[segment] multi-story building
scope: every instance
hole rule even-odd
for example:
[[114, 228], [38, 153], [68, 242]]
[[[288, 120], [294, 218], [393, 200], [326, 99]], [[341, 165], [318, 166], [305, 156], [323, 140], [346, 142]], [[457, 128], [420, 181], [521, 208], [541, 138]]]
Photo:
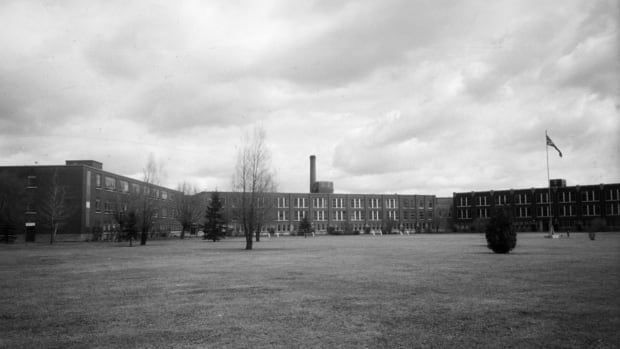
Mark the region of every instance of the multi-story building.
[[175, 200], [182, 192], [155, 185], [148, 185], [141, 181], [102, 170], [102, 163], [91, 160], [68, 160], [65, 165], [36, 166], [14, 166], [0, 167], [0, 173], [6, 178], [12, 178], [23, 186], [23, 197], [24, 215], [18, 220], [37, 235], [49, 234], [50, 228], [46, 221], [46, 212], [50, 205], [50, 195], [55, 190], [63, 200], [55, 205], [62, 205], [66, 216], [59, 228], [58, 240], [90, 240], [94, 234], [105, 234], [119, 229], [119, 216], [126, 212], [131, 200], [141, 193], [149, 195], [156, 208], [152, 225], [153, 232], [166, 232], [172, 230], [179, 230], [178, 223], [174, 218], [175, 210]]
[[[316, 232], [323, 233], [331, 229], [342, 232], [363, 232], [371, 230], [384, 230], [388, 227], [395, 231], [428, 231], [437, 230], [439, 223], [435, 211], [436, 200], [434, 195], [363, 194], [342, 194], [334, 193], [332, 182], [316, 181], [316, 158], [312, 154], [310, 161], [309, 193], [270, 193], [263, 195], [266, 202], [261, 204], [265, 209], [266, 218], [262, 229], [278, 232], [293, 232], [297, 231], [302, 220], [307, 218]], [[238, 205], [239, 193], [229, 192], [219, 192], [225, 214], [236, 231], [241, 229], [235, 216], [235, 209]], [[200, 202], [207, 205], [212, 192], [202, 192]]]
[[620, 183], [612, 184], [566, 186], [566, 182], [562, 180], [552, 180], [548, 188], [514, 189], [504, 190], [454, 193], [453, 200], [455, 227], [458, 231], [468, 231], [475, 227], [477, 222], [488, 219], [492, 214], [493, 210], [500, 208], [508, 209], [512, 217], [514, 227], [519, 231], [548, 231], [550, 221], [556, 230], [583, 230], [588, 228], [595, 219], [603, 220], [608, 229], [617, 230], [620, 226]]
[[434, 215], [434, 227], [436, 232], [452, 232], [454, 228], [452, 216], [453, 216], [453, 197], [437, 197], [435, 206]]
[[[434, 230], [438, 224], [434, 213], [436, 202], [434, 195], [362, 194], [312, 193], [269, 193], [265, 195], [267, 211], [263, 231], [272, 230], [276, 232], [293, 232], [297, 231], [302, 220], [307, 218], [316, 232], [323, 233], [330, 229], [345, 232], [363, 232], [367, 230], [381, 230], [390, 224], [394, 230], [407, 231], [429, 231]], [[239, 194], [232, 192], [219, 192], [225, 215], [237, 232], [241, 229], [235, 217], [235, 209], [238, 205]], [[212, 192], [201, 192], [201, 203], [208, 204]]]
[[[345, 232], [362, 232], [390, 229], [395, 231], [428, 232], [470, 231], [481, 226], [498, 208], [509, 209], [515, 228], [520, 231], [548, 231], [550, 220], [558, 230], [586, 230], [595, 219], [603, 220], [609, 229], [620, 230], [620, 184], [566, 186], [565, 180], [552, 180], [549, 188], [517, 189], [454, 193], [453, 198], [438, 198], [432, 195], [368, 194], [339, 194], [333, 192], [333, 182], [316, 181], [315, 156], [310, 157], [310, 191], [306, 193], [267, 193], [261, 203], [265, 209], [265, 223], [261, 229], [279, 232], [295, 232], [304, 218], [309, 220], [314, 230], [320, 233], [330, 230]], [[152, 185], [124, 176], [104, 171], [101, 162], [89, 160], [68, 161], [65, 165], [43, 166], [12, 166], [0, 167], [0, 179], [13, 178], [23, 190], [21, 197], [23, 208], [19, 223], [27, 226], [24, 230], [38, 234], [49, 234], [50, 227], [46, 219], [45, 209], [53, 188], [61, 188], [67, 216], [60, 227], [58, 238], [66, 240], [91, 240], [94, 234], [105, 234], [119, 230], [119, 219], [127, 210], [132, 200], [146, 193], [157, 209], [151, 225], [153, 233], [165, 233], [182, 229], [175, 218], [177, 209], [176, 203], [184, 193], [164, 187]], [[238, 194], [233, 192], [220, 192], [225, 215], [234, 231], [241, 231], [239, 223], [235, 218]], [[198, 193], [203, 212], [211, 196], [211, 192]]]

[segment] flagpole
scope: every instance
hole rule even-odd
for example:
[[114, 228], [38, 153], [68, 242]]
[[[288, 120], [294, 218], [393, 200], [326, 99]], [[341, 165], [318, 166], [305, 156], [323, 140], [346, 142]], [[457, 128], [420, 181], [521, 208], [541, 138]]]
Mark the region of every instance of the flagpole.
[[546, 159], [547, 167], [548, 189], [548, 193], [549, 215], [549, 237], [553, 237], [553, 230], [551, 209], [551, 187], [550, 178], [549, 165], [548, 146], [547, 141], [548, 137], [547, 130], [545, 130], [545, 137]]

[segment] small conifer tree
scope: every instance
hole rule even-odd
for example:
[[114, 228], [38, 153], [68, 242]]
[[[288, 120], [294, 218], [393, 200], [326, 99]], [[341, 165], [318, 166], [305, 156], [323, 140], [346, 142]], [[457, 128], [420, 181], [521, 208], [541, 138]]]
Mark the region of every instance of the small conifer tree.
[[223, 204], [219, 197], [219, 193], [216, 191], [211, 194], [211, 199], [206, 211], [204, 233], [204, 239], [208, 240], [217, 241], [223, 236], [224, 219], [221, 211], [223, 206]]
[[497, 253], [508, 253], [516, 247], [516, 233], [512, 226], [510, 217], [504, 210], [498, 209], [493, 214], [486, 227], [486, 233], [487, 247]]
[[303, 217], [303, 218], [300, 223], [299, 227], [299, 231], [300, 235], [304, 235], [305, 238], [311, 231], [311, 225], [307, 217]]

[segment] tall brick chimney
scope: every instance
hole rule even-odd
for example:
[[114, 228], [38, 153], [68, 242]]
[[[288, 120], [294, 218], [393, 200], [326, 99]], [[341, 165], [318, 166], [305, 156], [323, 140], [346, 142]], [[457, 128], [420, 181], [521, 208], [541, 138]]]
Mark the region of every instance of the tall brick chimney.
[[312, 193], [316, 182], [316, 159], [315, 155], [311, 155], [310, 158], [310, 193]]

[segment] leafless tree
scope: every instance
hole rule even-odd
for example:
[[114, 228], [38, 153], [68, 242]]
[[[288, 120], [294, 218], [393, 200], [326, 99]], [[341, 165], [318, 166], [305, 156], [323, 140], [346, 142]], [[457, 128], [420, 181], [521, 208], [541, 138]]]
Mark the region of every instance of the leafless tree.
[[75, 208], [70, 206], [68, 202], [67, 191], [66, 186], [59, 184], [57, 171], [54, 171], [49, 183], [43, 187], [47, 189], [41, 202], [40, 211], [41, 217], [43, 221], [50, 229], [50, 244], [54, 243], [59, 229], [71, 215]]
[[175, 219], [181, 224], [182, 228], [180, 239], [184, 239], [186, 231], [190, 231], [191, 227], [199, 222], [202, 218], [202, 211], [200, 205], [199, 197], [196, 195], [198, 191], [196, 187], [186, 182], [178, 184], [177, 190], [182, 193], [176, 200], [176, 210]]
[[266, 135], [264, 130], [260, 127], [255, 127], [252, 134], [246, 136], [238, 153], [237, 158], [237, 162], [233, 178], [233, 190], [237, 196], [236, 217], [240, 220], [246, 240], [246, 250], [251, 250], [253, 246], [253, 234], [259, 235], [261, 227], [264, 225], [266, 204], [270, 199], [269, 193], [275, 192], [276, 186], [274, 180], [274, 174], [270, 167], [271, 155], [265, 143]]
[[140, 233], [140, 244], [145, 245], [154, 220], [159, 209], [156, 194], [156, 186], [160, 184], [163, 174], [163, 168], [162, 163], [158, 164], [153, 155], [150, 153], [146, 166], [143, 170], [143, 187], [142, 189], [133, 200], [139, 219]]

